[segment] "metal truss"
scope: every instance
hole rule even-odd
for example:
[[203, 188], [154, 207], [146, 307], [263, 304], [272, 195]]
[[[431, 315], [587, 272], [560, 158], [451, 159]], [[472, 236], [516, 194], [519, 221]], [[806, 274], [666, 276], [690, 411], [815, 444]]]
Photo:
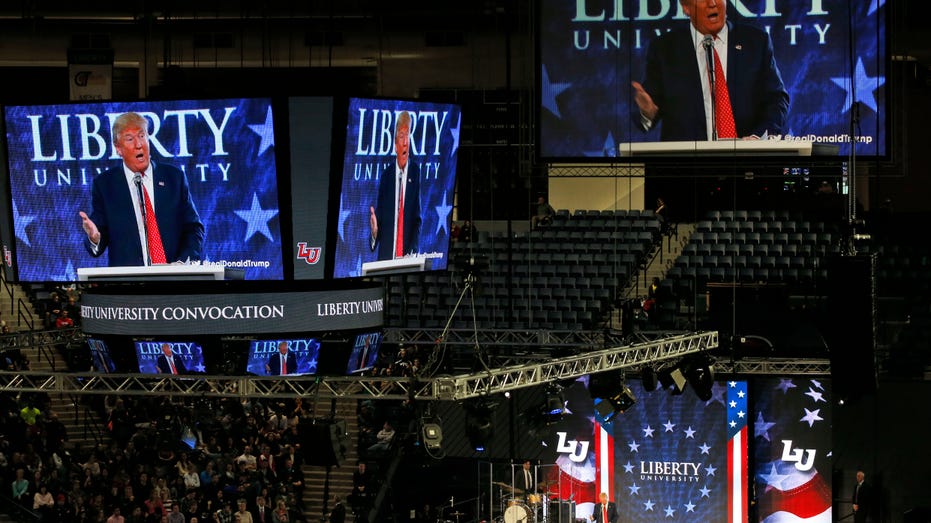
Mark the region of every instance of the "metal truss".
[[575, 178], [584, 177], [643, 177], [645, 172], [643, 163], [628, 163], [602, 164], [549, 164], [547, 173], [549, 177], [571, 177]]
[[818, 359], [791, 359], [769, 358], [748, 358], [737, 360], [716, 360], [715, 365], [715, 373], [758, 375], [790, 376], [795, 375], [826, 376], [830, 375], [830, 360]]
[[637, 368], [646, 364], [663, 361], [701, 352], [718, 346], [718, 331], [712, 331], [675, 336], [659, 340], [601, 350], [539, 363], [531, 363], [462, 376], [435, 378], [433, 385], [435, 398], [443, 400], [464, 400], [552, 382], [576, 378], [588, 374], [612, 370]]
[[601, 331], [570, 331], [503, 329], [449, 329], [443, 337], [443, 328], [425, 329], [385, 328], [384, 341], [414, 345], [430, 345], [444, 343], [449, 346], [473, 346], [477, 344], [482, 347], [495, 346], [518, 346], [522, 347], [535, 346], [584, 347], [602, 346], [605, 341], [605, 333]]
[[661, 339], [595, 351], [567, 357], [509, 367], [485, 372], [438, 378], [393, 378], [305, 376], [283, 379], [279, 377], [175, 376], [128, 374], [70, 373], [29, 371], [21, 372], [0, 372], [0, 391], [85, 394], [152, 395], [211, 397], [250, 397], [283, 398], [296, 397], [378, 399], [458, 400], [533, 386], [556, 380], [572, 379], [587, 374], [615, 369], [632, 368], [649, 363], [675, 358], [717, 347], [718, 339], [717, 331], [676, 335]]

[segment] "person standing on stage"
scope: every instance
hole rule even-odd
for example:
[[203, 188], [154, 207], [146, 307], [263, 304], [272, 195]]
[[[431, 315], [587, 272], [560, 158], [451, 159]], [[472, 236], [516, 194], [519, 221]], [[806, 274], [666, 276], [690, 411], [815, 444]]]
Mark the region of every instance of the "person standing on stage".
[[599, 503], [595, 504], [593, 515], [589, 518], [596, 523], [618, 523], [618, 516], [616, 504], [613, 502], [609, 502], [607, 493], [602, 492], [599, 497]]

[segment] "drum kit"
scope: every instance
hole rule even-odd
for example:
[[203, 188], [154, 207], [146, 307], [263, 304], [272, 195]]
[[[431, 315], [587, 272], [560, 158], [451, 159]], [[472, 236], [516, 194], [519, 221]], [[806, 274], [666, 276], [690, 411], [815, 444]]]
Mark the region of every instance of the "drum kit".
[[524, 490], [502, 482], [493, 482], [507, 492], [501, 499], [501, 510], [502, 518], [495, 520], [501, 523], [552, 523], [557, 520], [549, 518], [549, 497], [546, 493], [549, 483], [545, 482], [538, 485], [538, 490], [545, 494], [533, 492], [525, 494]]

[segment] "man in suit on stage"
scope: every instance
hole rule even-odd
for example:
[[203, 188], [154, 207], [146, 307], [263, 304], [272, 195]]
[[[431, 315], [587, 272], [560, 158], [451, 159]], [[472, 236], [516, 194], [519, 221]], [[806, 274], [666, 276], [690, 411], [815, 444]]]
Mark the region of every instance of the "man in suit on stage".
[[869, 519], [872, 508], [872, 493], [870, 485], [865, 482], [865, 473], [861, 470], [857, 470], [856, 477], [857, 482], [854, 488], [852, 499], [854, 514], [854, 523], [866, 523]]
[[113, 123], [112, 138], [116, 151], [122, 158], [122, 165], [95, 176], [92, 187], [92, 213], [79, 212], [85, 234], [85, 247], [92, 256], [97, 257], [109, 250], [109, 266], [135, 266], [202, 260], [205, 229], [191, 198], [187, 180], [183, 172], [173, 166], [151, 162], [149, 152], [148, 121], [138, 113], [129, 112], [121, 115]]
[[278, 352], [272, 355], [269, 359], [266, 365], [266, 370], [268, 374], [273, 376], [278, 375], [288, 375], [297, 373], [297, 364], [295, 354], [290, 352], [287, 341], [281, 341], [278, 345]]
[[419, 253], [419, 238], [422, 223], [420, 193], [420, 167], [410, 159], [410, 134], [412, 122], [410, 112], [404, 111], [399, 114], [396, 123], [394, 140], [396, 159], [394, 166], [381, 174], [376, 205], [370, 207], [370, 247], [372, 251], [377, 251], [379, 260], [397, 259], [409, 254]]
[[186, 369], [179, 356], [172, 352], [170, 344], [164, 342], [161, 346], [162, 354], [157, 357], [157, 364], [158, 372], [164, 374], [173, 374], [177, 375], [186, 373]]
[[595, 504], [594, 511], [590, 519], [596, 523], [618, 523], [618, 516], [616, 504], [608, 501], [608, 494], [603, 492], [599, 495], [599, 503]]
[[[785, 133], [789, 98], [774, 58], [772, 43], [768, 35], [759, 29], [726, 21], [727, 0], [678, 0], [690, 20], [689, 27], [679, 27], [660, 36], [649, 45], [644, 83], [632, 82], [636, 107], [634, 119], [645, 131], [661, 123], [661, 140], [666, 141], [686, 141], [734, 138], [751, 138]], [[715, 90], [712, 94], [709, 55], [714, 63]]]

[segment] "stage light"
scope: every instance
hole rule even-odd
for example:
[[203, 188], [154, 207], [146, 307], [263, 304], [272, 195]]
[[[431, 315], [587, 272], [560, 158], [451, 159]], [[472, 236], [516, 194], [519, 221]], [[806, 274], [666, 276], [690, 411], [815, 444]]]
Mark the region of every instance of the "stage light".
[[431, 422], [424, 422], [422, 428], [422, 434], [425, 447], [430, 450], [439, 450], [442, 446], [443, 435], [441, 426], [437, 423]]
[[557, 386], [551, 386], [547, 388], [544, 411], [548, 416], [555, 417], [561, 417], [565, 410], [566, 401], [561, 388]]
[[618, 414], [626, 411], [636, 403], [636, 397], [624, 382], [623, 375], [618, 371], [611, 371], [590, 376], [589, 391], [591, 396], [596, 400], [595, 407], [600, 422], [607, 423], [614, 419]]
[[686, 374], [689, 384], [701, 401], [709, 401], [712, 397], [712, 390], [714, 383], [714, 376], [713, 359], [706, 355], [700, 355], [689, 359], [686, 363]]
[[663, 389], [671, 389], [671, 393], [674, 395], [678, 395], [683, 394], [687, 381], [682, 369], [679, 365], [674, 365], [663, 369], [658, 372], [658, 379]]
[[475, 451], [480, 452], [484, 452], [492, 438], [494, 432], [493, 419], [494, 409], [497, 405], [496, 403], [481, 400], [465, 403], [463, 407], [466, 413], [465, 431], [470, 444]]
[[643, 387], [646, 392], [651, 392], [657, 389], [658, 383], [658, 377], [657, 373], [653, 368], [649, 367], [644, 367], [641, 371], [641, 378]]

